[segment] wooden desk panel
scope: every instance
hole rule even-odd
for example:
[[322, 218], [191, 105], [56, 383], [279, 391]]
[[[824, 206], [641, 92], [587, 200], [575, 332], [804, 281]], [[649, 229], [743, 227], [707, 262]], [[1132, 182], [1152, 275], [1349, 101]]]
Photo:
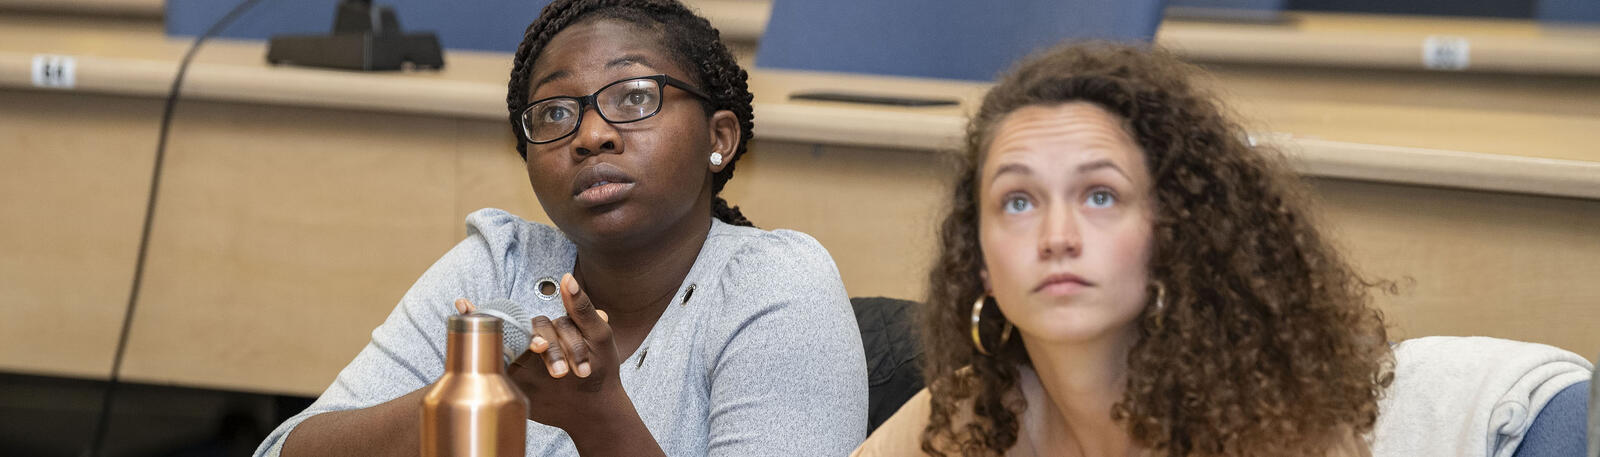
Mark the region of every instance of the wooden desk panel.
[[98, 378], [108, 377], [129, 294], [152, 170], [160, 101], [117, 97], [83, 97], [72, 93], [0, 90], [0, 125], [0, 229], [0, 309], [7, 310], [8, 317], [0, 320], [0, 371]]
[[[1175, 49], [1192, 61], [1295, 66], [1395, 69], [1450, 74], [1458, 71], [1536, 75], [1600, 75], [1600, 45], [1596, 45], [1600, 27], [1563, 27], [1530, 20], [1454, 18], [1396, 15], [1292, 12], [1284, 24], [1241, 24], [1200, 21], [1165, 21], [1157, 32], [1156, 43]], [[1431, 36], [1461, 37], [1470, 42], [1470, 64], [1462, 70], [1437, 71], [1425, 68], [1423, 60], [1426, 39]]]
[[1288, 132], [1299, 138], [1473, 152], [1510, 156], [1600, 162], [1600, 151], [1591, 144], [1600, 128], [1600, 77], [1561, 77], [1531, 78], [1492, 74], [1446, 74], [1364, 69], [1301, 68], [1253, 65], [1203, 65], [1209, 75], [1204, 81], [1238, 110], [1253, 132]]
[[818, 240], [832, 254], [851, 296], [883, 296], [918, 299], [924, 296], [927, 267], [935, 256], [936, 231], [945, 196], [944, 163], [927, 151], [828, 146], [778, 141], [759, 141], [751, 145], [752, 154], [741, 160], [723, 195], [733, 204], [738, 206], [749, 219], [764, 229], [786, 228], [805, 232]]
[[1600, 216], [1600, 201], [1538, 197], [1333, 180], [1315, 180], [1315, 187], [1322, 201], [1324, 223], [1348, 251], [1349, 259], [1369, 276], [1397, 281], [1402, 286], [1400, 295], [1376, 297], [1391, 326], [1391, 340], [1434, 335], [1482, 335], [1545, 343], [1568, 349], [1593, 360], [1600, 347], [1600, 280]]
[[124, 377], [138, 381], [305, 394], [321, 391], [364, 343], [422, 271], [458, 241], [462, 216], [455, 206], [456, 120], [443, 118], [265, 106], [192, 102], [183, 104], [175, 120], [162, 192], [151, 242], [146, 281], [130, 338]]
[[457, 120], [455, 188], [456, 237], [465, 237], [465, 224], [459, 221], [472, 211], [484, 208], [500, 208], [533, 222], [551, 224], [534, 195], [524, 163], [515, 150], [515, 142], [508, 123], [476, 120]]

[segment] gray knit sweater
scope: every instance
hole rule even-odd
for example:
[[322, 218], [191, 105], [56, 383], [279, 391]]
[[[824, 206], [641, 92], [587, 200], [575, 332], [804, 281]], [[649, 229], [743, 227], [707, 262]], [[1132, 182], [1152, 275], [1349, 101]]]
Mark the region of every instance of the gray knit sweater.
[[[673, 456], [845, 456], [864, 439], [867, 413], [867, 376], [860, 337], [838, 271], [827, 251], [811, 237], [798, 232], [733, 226], [714, 220], [708, 238], [674, 299], [639, 348], [621, 364], [620, 379], [645, 424], [665, 452]], [[372, 340], [338, 376], [314, 404], [275, 429], [256, 451], [256, 456], [277, 456], [288, 433], [306, 418], [324, 412], [368, 407], [408, 394], [436, 380], [443, 373], [445, 324], [457, 297], [481, 303], [504, 298], [524, 305], [531, 315], [563, 316], [560, 298], [541, 299], [535, 287], [542, 278], [559, 278], [572, 269], [577, 250], [556, 228], [528, 222], [501, 210], [483, 209], [467, 217], [468, 236], [426, 271], [372, 335]], [[533, 456], [576, 456], [574, 445], [564, 431], [529, 421], [526, 454]]]

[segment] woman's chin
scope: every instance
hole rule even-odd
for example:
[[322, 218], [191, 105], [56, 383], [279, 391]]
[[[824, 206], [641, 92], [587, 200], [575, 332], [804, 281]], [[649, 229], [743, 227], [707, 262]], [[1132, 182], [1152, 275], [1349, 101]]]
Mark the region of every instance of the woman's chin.
[[643, 219], [631, 208], [624, 205], [614, 207], [579, 210], [577, 214], [572, 214], [558, 220], [552, 218], [559, 229], [574, 241], [607, 242], [623, 242], [627, 240], [637, 238], [646, 231], [648, 224], [642, 223]]
[[1098, 341], [1132, 328], [1136, 314], [1125, 316], [1102, 309], [1083, 309], [1057, 308], [1015, 321], [1019, 331], [1035, 342], [1050, 344], [1083, 344]]

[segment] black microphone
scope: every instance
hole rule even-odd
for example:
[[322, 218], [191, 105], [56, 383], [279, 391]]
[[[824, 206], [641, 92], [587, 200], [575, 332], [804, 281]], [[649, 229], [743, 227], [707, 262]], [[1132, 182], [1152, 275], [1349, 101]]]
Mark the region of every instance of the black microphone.
[[400, 70], [410, 64], [412, 68], [435, 69], [443, 68], [442, 48], [435, 34], [430, 32], [408, 34], [401, 31], [397, 15], [392, 7], [373, 7], [371, 0], [344, 0], [338, 5], [332, 35], [283, 35], [270, 37], [267, 61], [274, 64], [287, 64], [364, 71]]

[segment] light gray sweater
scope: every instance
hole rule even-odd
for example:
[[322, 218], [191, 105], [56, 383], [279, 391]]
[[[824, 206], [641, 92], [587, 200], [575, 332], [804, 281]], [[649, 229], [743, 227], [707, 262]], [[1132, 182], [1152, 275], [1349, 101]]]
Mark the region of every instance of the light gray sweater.
[[[812, 238], [799, 232], [738, 227], [714, 220], [706, 241], [675, 297], [637, 351], [622, 362], [619, 378], [645, 424], [668, 456], [845, 456], [865, 438], [867, 412], [867, 378], [861, 340], [839, 273], [827, 251]], [[277, 456], [288, 433], [306, 418], [324, 412], [368, 407], [405, 395], [434, 382], [443, 372], [446, 323], [455, 299], [464, 297], [477, 304], [505, 298], [523, 304], [532, 315], [564, 316], [560, 298], [541, 299], [536, 289], [541, 278], [559, 278], [573, 268], [577, 249], [556, 228], [528, 222], [499, 209], [484, 209], [467, 216], [468, 237], [436, 262], [409, 290], [384, 323], [373, 331], [372, 339], [311, 407], [278, 426], [257, 449], [256, 456]], [[529, 421], [527, 429], [527, 456], [577, 456], [571, 439], [561, 430]]]

